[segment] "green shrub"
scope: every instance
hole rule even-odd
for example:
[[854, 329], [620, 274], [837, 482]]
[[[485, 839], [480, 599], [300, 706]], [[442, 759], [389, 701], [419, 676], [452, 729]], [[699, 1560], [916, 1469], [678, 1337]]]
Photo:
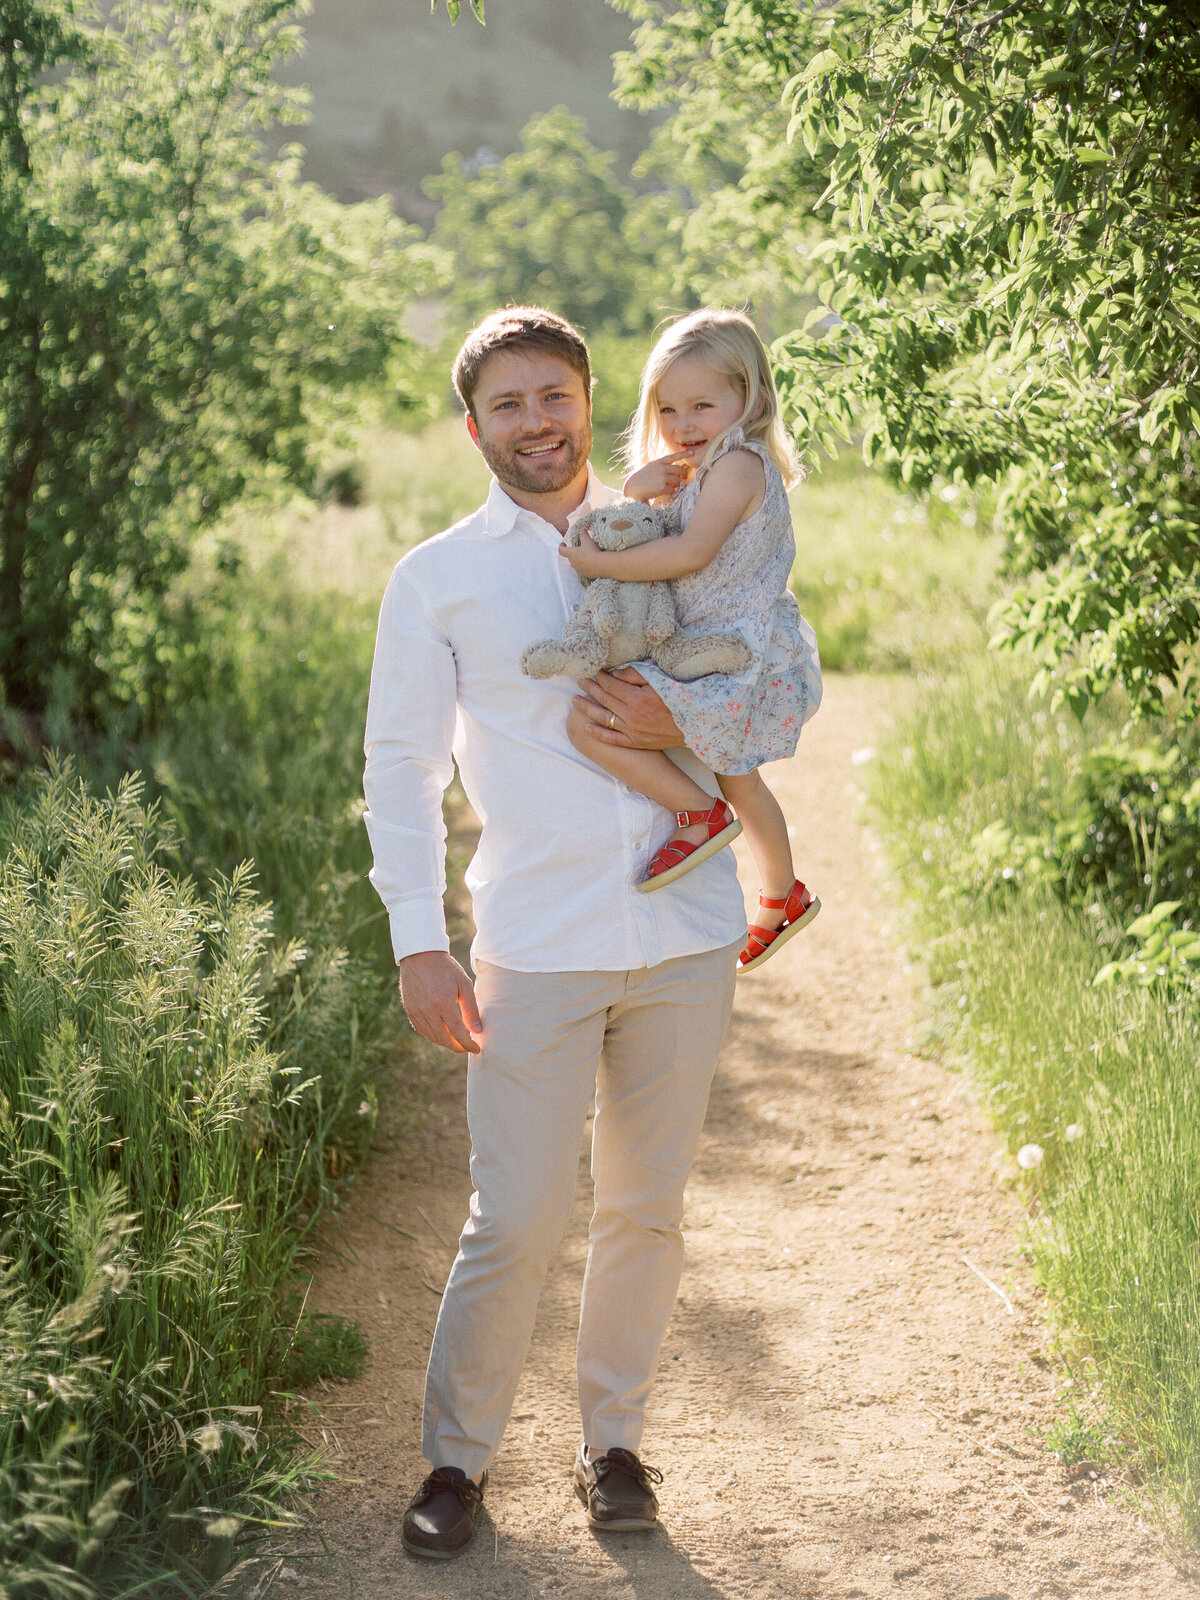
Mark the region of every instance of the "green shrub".
[[302, 119], [303, 96], [276, 83], [272, 72], [301, 42], [282, 0], [191, 0], [184, 21], [155, 5], [81, 5], [72, 0], [21, 0], [4, 13], [5, 90], [0, 105], [0, 616], [0, 672], [6, 702], [35, 717], [57, 709], [75, 721], [100, 722], [115, 704], [146, 721], [160, 707], [173, 679], [171, 592], [196, 537], [252, 490], [276, 495], [283, 483], [311, 489], [371, 389], [380, 387], [400, 364], [403, 304], [424, 278], [423, 256], [384, 200], [346, 208], [301, 179], [295, 147], [273, 160], [258, 137], [266, 125]]
[[1165, 896], [1176, 897], [1190, 915], [1200, 909], [1200, 885], [1195, 874], [1200, 854], [1200, 755], [1188, 733], [1169, 746], [1162, 738], [1150, 737], [1136, 744], [1119, 739], [1085, 751], [1054, 827], [1051, 842], [1065, 884], [1077, 895], [1101, 894], [1122, 921]]
[[1089, 911], [1098, 929], [1115, 938], [1134, 917], [1169, 896], [1186, 925], [1200, 911], [1200, 758], [1187, 732], [1171, 743], [1145, 726], [1138, 744], [1121, 729], [1119, 708], [1091, 712], [1085, 726], [1064, 710], [1050, 711], [1039, 697], [1031, 699], [1020, 659], [990, 655], [920, 693], [898, 728], [886, 786], [908, 875], [929, 879], [933, 894], [1008, 895], [1037, 882], [1051, 885], [1067, 901]]

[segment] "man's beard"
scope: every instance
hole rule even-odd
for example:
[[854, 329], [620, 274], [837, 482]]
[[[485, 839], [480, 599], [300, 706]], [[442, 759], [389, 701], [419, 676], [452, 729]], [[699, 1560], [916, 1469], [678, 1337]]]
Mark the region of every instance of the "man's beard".
[[[524, 493], [554, 493], [568, 487], [586, 464], [592, 444], [591, 426], [574, 433], [557, 430], [547, 433], [546, 439], [562, 437], [562, 450], [556, 454], [551, 462], [530, 462], [517, 453], [517, 447], [501, 446], [490, 441], [480, 432], [479, 447], [486, 463], [502, 485], [510, 486]], [[521, 440], [523, 448], [536, 444], [537, 439]]]

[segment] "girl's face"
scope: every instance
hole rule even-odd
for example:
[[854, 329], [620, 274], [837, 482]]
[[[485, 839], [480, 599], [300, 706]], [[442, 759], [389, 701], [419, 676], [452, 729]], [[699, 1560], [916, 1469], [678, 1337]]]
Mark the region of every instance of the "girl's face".
[[737, 423], [744, 409], [745, 397], [735, 381], [712, 367], [699, 354], [689, 354], [673, 361], [657, 384], [655, 393], [661, 433], [671, 453], [687, 451], [693, 467], [700, 463], [710, 442]]

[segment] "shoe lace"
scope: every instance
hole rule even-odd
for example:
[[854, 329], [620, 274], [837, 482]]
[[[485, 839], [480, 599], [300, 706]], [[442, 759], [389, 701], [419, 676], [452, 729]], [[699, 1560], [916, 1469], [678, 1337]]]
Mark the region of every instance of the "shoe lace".
[[481, 1487], [466, 1476], [450, 1475], [443, 1469], [437, 1468], [425, 1478], [413, 1504], [423, 1504], [439, 1493], [453, 1493], [464, 1507], [482, 1504], [483, 1492]]
[[652, 1485], [659, 1485], [664, 1481], [662, 1472], [641, 1462], [634, 1452], [615, 1447], [594, 1462], [597, 1483], [602, 1483], [612, 1472], [617, 1471], [632, 1478], [639, 1488], [647, 1492], [652, 1492]]

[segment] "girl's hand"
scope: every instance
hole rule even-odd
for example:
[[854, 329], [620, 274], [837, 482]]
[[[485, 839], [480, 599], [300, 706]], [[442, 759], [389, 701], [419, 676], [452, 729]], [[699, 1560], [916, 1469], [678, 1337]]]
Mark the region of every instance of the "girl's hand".
[[682, 451], [651, 461], [630, 475], [622, 489], [626, 496], [647, 503], [672, 496], [691, 476], [694, 466], [691, 451]]
[[611, 553], [602, 551], [587, 532], [582, 532], [579, 536], [580, 542], [578, 546], [570, 546], [565, 541], [559, 545], [559, 555], [568, 561], [581, 577], [595, 578], [604, 576], [608, 560]]

